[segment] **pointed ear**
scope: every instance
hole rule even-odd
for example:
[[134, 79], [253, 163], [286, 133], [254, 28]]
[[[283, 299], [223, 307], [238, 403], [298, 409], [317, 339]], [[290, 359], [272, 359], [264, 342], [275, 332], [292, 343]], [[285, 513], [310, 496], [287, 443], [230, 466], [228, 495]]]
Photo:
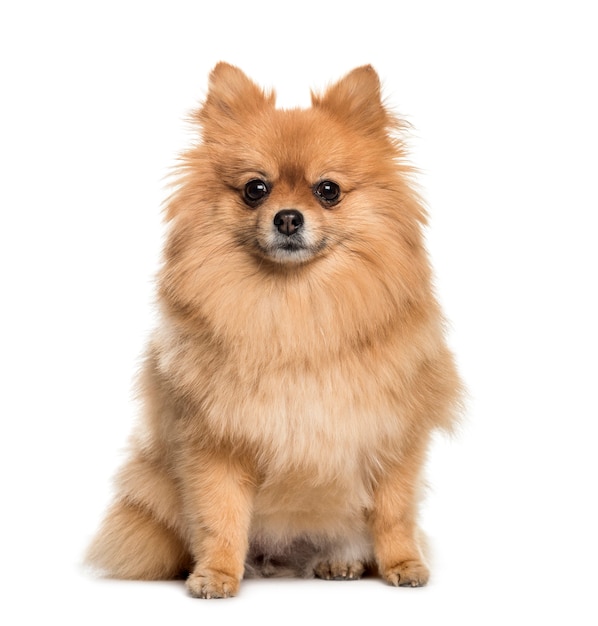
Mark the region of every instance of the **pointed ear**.
[[210, 75], [208, 92], [203, 107], [199, 110], [197, 115], [201, 123], [205, 125], [212, 123], [223, 124], [242, 121], [248, 115], [261, 109], [274, 107], [275, 101], [275, 96], [274, 92], [267, 93], [250, 80], [239, 68], [224, 62], [220, 62], [215, 66]]
[[381, 93], [379, 77], [371, 65], [366, 65], [353, 70], [338, 82], [327, 89], [322, 96], [312, 93], [312, 105], [316, 108], [327, 110], [344, 121], [367, 132], [383, 131], [388, 123], [388, 115], [381, 101]]

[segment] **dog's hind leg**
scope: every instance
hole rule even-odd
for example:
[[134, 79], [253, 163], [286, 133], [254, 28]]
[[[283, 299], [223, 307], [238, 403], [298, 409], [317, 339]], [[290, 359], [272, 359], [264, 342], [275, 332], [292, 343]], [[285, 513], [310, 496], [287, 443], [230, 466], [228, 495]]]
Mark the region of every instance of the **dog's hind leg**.
[[148, 511], [136, 504], [125, 499], [116, 501], [110, 508], [98, 533], [88, 551], [85, 561], [108, 577], [127, 579], [170, 579], [180, 577], [190, 566], [189, 556], [183, 544], [174, 531], [168, 528]]
[[117, 495], [86, 555], [86, 562], [106, 576], [127, 579], [166, 579], [177, 578], [193, 566], [180, 531], [179, 500], [175, 483], [162, 466], [142, 451], [136, 451], [121, 470], [116, 480]]

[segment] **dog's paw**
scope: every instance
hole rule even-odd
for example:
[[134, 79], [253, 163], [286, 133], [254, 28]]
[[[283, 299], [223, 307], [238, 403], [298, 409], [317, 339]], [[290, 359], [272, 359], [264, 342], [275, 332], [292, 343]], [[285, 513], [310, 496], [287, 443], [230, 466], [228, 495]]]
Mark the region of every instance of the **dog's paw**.
[[382, 573], [383, 578], [389, 583], [394, 586], [407, 587], [419, 587], [427, 584], [429, 577], [429, 570], [424, 564], [417, 560], [408, 560], [396, 564], [393, 566], [385, 569]]
[[364, 564], [360, 561], [355, 561], [350, 563], [335, 561], [322, 561], [313, 569], [316, 577], [327, 580], [358, 580], [362, 575], [364, 571]]
[[186, 586], [189, 592], [192, 597], [205, 599], [226, 598], [235, 596], [239, 588], [239, 581], [235, 578], [222, 572], [211, 570], [205, 570], [190, 574], [186, 582]]

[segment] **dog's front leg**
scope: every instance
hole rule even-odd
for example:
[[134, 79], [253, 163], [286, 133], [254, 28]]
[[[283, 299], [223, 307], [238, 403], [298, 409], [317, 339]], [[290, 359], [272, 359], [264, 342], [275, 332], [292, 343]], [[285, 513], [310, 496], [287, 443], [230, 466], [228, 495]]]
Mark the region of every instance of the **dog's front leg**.
[[428, 569], [422, 560], [417, 520], [418, 497], [420, 489], [420, 475], [425, 453], [425, 442], [417, 442], [405, 453], [400, 463], [390, 465], [379, 478], [374, 494], [374, 507], [370, 519], [378, 568], [381, 575], [386, 581], [395, 586], [419, 587], [427, 583], [429, 575]]
[[252, 474], [247, 465], [237, 458], [233, 458], [227, 451], [207, 451], [203, 449], [188, 460], [185, 478], [185, 503], [191, 551], [194, 559], [194, 568], [187, 580], [187, 588], [192, 596], [200, 598], [224, 598], [236, 595], [243, 575], [245, 560], [248, 548], [248, 537], [255, 484]]

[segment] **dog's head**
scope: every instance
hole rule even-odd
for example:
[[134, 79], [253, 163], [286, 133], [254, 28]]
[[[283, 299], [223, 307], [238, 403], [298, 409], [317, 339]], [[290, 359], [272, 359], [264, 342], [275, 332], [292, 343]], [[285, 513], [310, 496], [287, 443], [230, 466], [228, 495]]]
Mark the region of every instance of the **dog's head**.
[[[312, 108], [286, 110], [276, 109], [274, 95], [263, 91], [235, 67], [220, 62], [211, 73], [207, 99], [195, 116], [202, 128], [202, 144], [187, 154], [184, 183], [186, 210], [191, 209], [188, 200], [192, 197], [199, 201], [192, 210], [216, 222], [231, 245], [238, 247], [261, 262], [267, 261], [282, 265], [304, 264], [340, 250], [356, 251], [364, 237], [370, 247], [376, 232], [396, 228], [396, 218], [415, 215], [401, 176], [401, 145], [393, 135], [399, 124], [381, 103], [379, 78], [371, 66], [358, 67], [321, 95], [312, 94]], [[181, 202], [173, 202], [170, 209], [171, 218], [181, 209]], [[402, 198], [405, 206], [398, 208]]]

